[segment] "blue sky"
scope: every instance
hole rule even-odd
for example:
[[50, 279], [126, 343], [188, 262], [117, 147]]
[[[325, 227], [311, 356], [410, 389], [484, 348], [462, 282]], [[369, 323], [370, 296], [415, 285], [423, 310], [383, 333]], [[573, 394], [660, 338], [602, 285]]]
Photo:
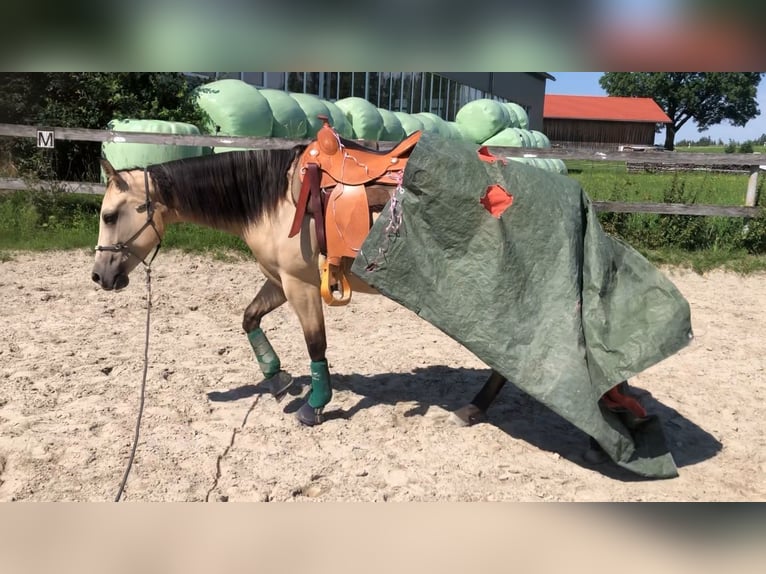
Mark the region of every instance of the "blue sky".
[[[761, 114], [742, 127], [733, 126], [727, 121], [711, 127], [704, 132], [699, 132], [692, 120], [682, 127], [676, 136], [676, 141], [684, 139], [695, 140], [704, 135], [716, 139], [720, 139], [727, 143], [730, 139], [740, 142], [757, 138], [766, 132], [766, 85], [763, 79], [758, 90], [757, 99]], [[604, 72], [549, 72], [555, 77], [557, 81], [547, 81], [547, 93], [573, 95], [607, 95], [599, 84], [599, 79]], [[655, 142], [659, 144], [664, 143], [664, 130], [655, 137]]]

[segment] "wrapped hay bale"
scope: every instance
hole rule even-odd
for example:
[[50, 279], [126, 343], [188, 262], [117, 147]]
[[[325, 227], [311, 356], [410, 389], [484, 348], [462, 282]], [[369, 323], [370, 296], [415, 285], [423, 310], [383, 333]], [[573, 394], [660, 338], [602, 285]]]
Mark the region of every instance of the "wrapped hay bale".
[[380, 140], [381, 133], [383, 129], [383, 119], [376, 106], [363, 98], [357, 97], [349, 97], [338, 100], [336, 104], [344, 113], [347, 121], [351, 124], [353, 131], [353, 137], [357, 139], [375, 141]]
[[550, 148], [551, 146], [549, 138], [541, 132], [536, 130], [529, 130], [530, 133], [535, 145], [534, 147], [543, 148]]
[[422, 120], [424, 124], [424, 127], [429, 120], [431, 122], [435, 131], [433, 132], [445, 138], [450, 138], [450, 131], [445, 120], [436, 114], [429, 112], [420, 112], [412, 115]]
[[290, 95], [297, 103], [304, 113], [307, 121], [307, 130], [306, 137], [314, 138], [323, 124], [323, 120], [319, 119], [319, 116], [327, 116], [332, 126], [332, 116], [328, 108], [323, 101], [316, 96], [304, 93], [290, 93]]
[[226, 135], [264, 137], [270, 137], [272, 132], [273, 117], [271, 108], [265, 97], [254, 87], [242, 81], [233, 79], [225, 79], [209, 83], [198, 87], [195, 91], [197, 102], [201, 109], [207, 113], [212, 123], [202, 128], [206, 131]]
[[295, 99], [294, 99], [287, 93], [281, 90], [264, 88], [257, 91], [266, 98], [272, 111], [273, 117], [272, 137], [291, 139], [300, 139], [306, 137], [308, 130], [308, 121], [306, 115]]
[[523, 129], [529, 129], [529, 124], [528, 115], [524, 108], [518, 104], [513, 102], [506, 102], [502, 104], [506, 109], [508, 111], [511, 118], [511, 126]]
[[400, 121], [406, 135], [410, 135], [416, 131], [425, 131], [425, 127], [423, 123], [420, 119], [405, 112], [395, 111], [394, 114]]
[[524, 147], [524, 141], [517, 128], [507, 127], [481, 143], [488, 146]]
[[380, 136], [380, 140], [385, 141], [391, 141], [398, 142], [404, 139], [405, 135], [405, 132], [399, 119], [393, 112], [382, 108], [378, 108], [378, 112], [379, 112], [383, 121], [383, 129]]
[[455, 121], [459, 124], [461, 130], [469, 140], [475, 143], [482, 143], [508, 126], [509, 116], [502, 103], [486, 98], [482, 98], [467, 103], [458, 110]]
[[321, 100], [322, 102], [327, 108], [330, 114], [330, 124], [340, 136], [349, 139], [353, 138], [353, 129], [350, 123], [346, 119], [345, 114], [335, 103], [325, 100]]
[[563, 175], [568, 175], [568, 169], [564, 161], [560, 159], [556, 158], [552, 158], [548, 161], [552, 162], [555, 171]]
[[[103, 142], [102, 147], [102, 154], [117, 170], [137, 167], [144, 168], [149, 165], [163, 163], [169, 161], [208, 154], [212, 151], [210, 147], [154, 144]], [[181, 134], [200, 135], [200, 131], [196, 126], [186, 123], [155, 120], [123, 119], [110, 121], [107, 127], [111, 130], [152, 133]], [[102, 169], [101, 182], [107, 182]]]
[[519, 128], [510, 128], [517, 131], [523, 142], [523, 147], [530, 147], [528, 148], [538, 147], [535, 145], [535, 141], [530, 131], [525, 129]]
[[446, 124], [450, 134], [450, 139], [459, 140], [466, 139], [458, 124], [453, 121], [447, 121]]

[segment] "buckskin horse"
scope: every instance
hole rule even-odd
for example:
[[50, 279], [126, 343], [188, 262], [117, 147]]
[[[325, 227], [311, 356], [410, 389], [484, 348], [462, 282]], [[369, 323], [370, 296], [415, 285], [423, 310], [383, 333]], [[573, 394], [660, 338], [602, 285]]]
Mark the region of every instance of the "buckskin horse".
[[[307, 398], [295, 415], [303, 425], [317, 425], [323, 421], [322, 411], [332, 398], [332, 385], [326, 357], [326, 340], [323, 304], [336, 305], [347, 303], [353, 291], [376, 293], [373, 289], [347, 271], [371, 225], [376, 211], [380, 213], [401, 181], [408, 157], [421, 135], [417, 131], [388, 151], [371, 150], [342, 138], [326, 122], [314, 142], [289, 149], [238, 151], [178, 160], [141, 168], [117, 170], [105, 159], [101, 162], [108, 181], [101, 208], [99, 236], [91, 278], [105, 290], [119, 290], [128, 286], [130, 272], [159, 249], [167, 225], [188, 221], [221, 230], [244, 239], [267, 280], [245, 310], [242, 324], [263, 375], [279, 400], [293, 383], [261, 328], [261, 321], [270, 312], [289, 301], [301, 324], [310, 360], [311, 386]], [[493, 370], [485, 384], [469, 404], [455, 411], [458, 422], [469, 425], [481, 420], [507, 379]], [[624, 392], [624, 383], [609, 391], [607, 406], [628, 409], [640, 418], [646, 412]]]

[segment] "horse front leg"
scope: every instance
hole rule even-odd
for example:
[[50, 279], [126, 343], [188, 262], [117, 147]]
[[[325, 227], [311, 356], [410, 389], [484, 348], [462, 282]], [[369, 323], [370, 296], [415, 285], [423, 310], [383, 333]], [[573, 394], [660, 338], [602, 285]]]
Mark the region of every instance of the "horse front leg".
[[266, 380], [270, 386], [272, 394], [278, 402], [282, 400], [292, 385], [294, 380], [290, 374], [281, 369], [281, 363], [278, 356], [261, 328], [261, 321], [264, 316], [286, 302], [286, 297], [282, 287], [268, 278], [253, 300], [245, 310], [242, 325], [254, 352], [259, 366]]
[[292, 277], [283, 277], [283, 285], [287, 298], [297, 315], [303, 331], [310, 359], [311, 387], [307, 400], [296, 413], [296, 418], [303, 424], [310, 426], [321, 424], [323, 420], [322, 411], [332, 398], [332, 387], [326, 355], [326, 336], [321, 295], [318, 286]]
[[454, 412], [455, 418], [455, 422], [461, 426], [469, 426], [486, 420], [486, 411], [497, 396], [507, 381], [508, 380], [497, 372], [493, 370], [487, 381], [470, 403]]

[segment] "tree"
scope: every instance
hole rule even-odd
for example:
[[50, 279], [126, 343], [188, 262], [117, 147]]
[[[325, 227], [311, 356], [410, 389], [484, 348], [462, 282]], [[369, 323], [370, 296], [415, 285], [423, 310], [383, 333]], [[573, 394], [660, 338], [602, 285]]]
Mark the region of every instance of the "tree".
[[[180, 73], [0, 73], [0, 122], [30, 125], [104, 129], [111, 120], [124, 118], [165, 120], [191, 123], [200, 127], [204, 126], [205, 116], [192, 96], [196, 81]], [[61, 179], [85, 180], [97, 177], [98, 162], [101, 152], [101, 144], [96, 142], [58, 141], [55, 150], [38, 151], [30, 141], [15, 140], [3, 150], [18, 164], [22, 172], [32, 172], [41, 177]]]
[[697, 72], [606, 72], [599, 80], [601, 87], [611, 96], [636, 97], [652, 97], [673, 121], [666, 126], [665, 149], [674, 150], [675, 135], [688, 120], [694, 119], [701, 132], [728, 119], [734, 126], [743, 126], [760, 113], [756, 99], [757, 88], [763, 75], [759, 72], [744, 72], [740, 73], [720, 72], [713, 73]]

